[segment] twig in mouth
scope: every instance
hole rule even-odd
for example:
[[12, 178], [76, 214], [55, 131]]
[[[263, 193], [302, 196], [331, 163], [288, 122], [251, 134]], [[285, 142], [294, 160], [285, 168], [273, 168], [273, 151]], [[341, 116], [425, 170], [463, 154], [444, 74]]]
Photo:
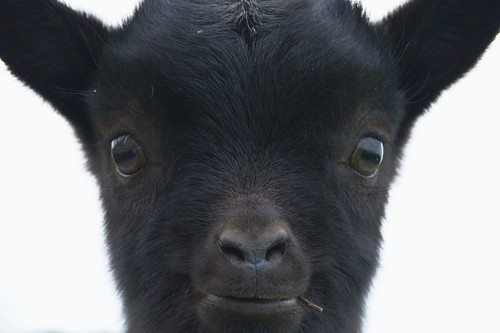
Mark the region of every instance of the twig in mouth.
[[321, 313], [323, 312], [323, 308], [317, 305], [302, 297], [298, 297], [299, 300], [303, 302], [308, 306], [314, 310], [315, 310]]

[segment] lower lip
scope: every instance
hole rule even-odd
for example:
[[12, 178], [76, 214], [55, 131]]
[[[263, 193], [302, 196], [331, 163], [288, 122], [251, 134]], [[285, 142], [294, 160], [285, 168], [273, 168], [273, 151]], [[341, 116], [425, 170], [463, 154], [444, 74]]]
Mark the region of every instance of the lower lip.
[[241, 298], [225, 297], [212, 295], [208, 295], [204, 301], [205, 306], [217, 308], [224, 311], [246, 315], [261, 315], [293, 310], [294, 308], [298, 307], [297, 298], [285, 299], [270, 299], [248, 298]]

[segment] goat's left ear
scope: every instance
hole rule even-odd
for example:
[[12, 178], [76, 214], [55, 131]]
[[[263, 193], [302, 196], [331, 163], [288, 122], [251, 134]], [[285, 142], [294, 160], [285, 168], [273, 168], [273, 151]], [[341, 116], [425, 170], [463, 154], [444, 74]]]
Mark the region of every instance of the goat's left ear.
[[414, 119], [438, 97], [441, 91], [463, 76], [477, 61], [498, 33], [500, 28], [500, 0], [413, 0], [399, 8], [376, 25], [377, 30], [381, 38], [388, 40], [392, 52], [399, 65], [400, 77], [400, 87], [406, 92], [408, 100], [406, 129], [410, 126]]
[[0, 57], [15, 75], [48, 101], [72, 124], [80, 138], [86, 140], [91, 134], [90, 121], [82, 95], [87, 90], [97, 70], [97, 64], [109, 34], [109, 30], [98, 20], [83, 13], [77, 12], [55, 0], [0, 0]]

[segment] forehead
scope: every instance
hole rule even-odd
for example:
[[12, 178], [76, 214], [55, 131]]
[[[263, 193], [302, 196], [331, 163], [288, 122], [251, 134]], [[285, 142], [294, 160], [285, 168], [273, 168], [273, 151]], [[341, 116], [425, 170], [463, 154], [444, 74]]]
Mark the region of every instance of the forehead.
[[[149, 110], [168, 116], [182, 108], [201, 113], [226, 113], [223, 117], [242, 117], [248, 119], [248, 114], [269, 119], [269, 115], [280, 117], [323, 117], [321, 110], [331, 113], [334, 109], [336, 118], [351, 118], [368, 111], [375, 115], [379, 113], [390, 122], [397, 117], [392, 104], [397, 94], [394, 67], [388, 55], [359, 9], [343, 1], [158, 1], [146, 1], [133, 18], [114, 38], [105, 54], [98, 80], [100, 90], [120, 98], [104, 98], [110, 111], [124, 109], [123, 103], [136, 105], [134, 112]], [[141, 107], [142, 104], [151, 104], [154, 99], [155, 107]]]

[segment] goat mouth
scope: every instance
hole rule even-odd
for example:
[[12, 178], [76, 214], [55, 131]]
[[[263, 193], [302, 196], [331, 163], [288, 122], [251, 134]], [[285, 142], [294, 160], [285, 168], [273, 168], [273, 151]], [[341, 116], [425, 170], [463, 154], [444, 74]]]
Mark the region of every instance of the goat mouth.
[[303, 308], [296, 297], [288, 298], [253, 298], [222, 296], [208, 294], [203, 297], [198, 304], [197, 308], [197, 312], [204, 324], [213, 331], [220, 332], [249, 332], [249, 327], [251, 327], [253, 332], [295, 332], [301, 321], [304, 313]]
[[281, 298], [268, 298], [270, 299], [262, 298], [241, 298], [225, 296], [216, 296], [214, 297], [219, 297], [227, 299], [231, 301], [240, 302], [252, 303], [261, 304], [270, 304], [284, 301], [288, 301], [292, 299], [288, 298], [285, 299]]
[[282, 312], [288, 312], [296, 310], [300, 306], [296, 297], [290, 298], [244, 298], [225, 296], [208, 295], [203, 301], [203, 306], [218, 310], [228, 314], [231, 313], [235, 315], [242, 315], [247, 317], [256, 316], [268, 316], [272, 314], [276, 314]]

